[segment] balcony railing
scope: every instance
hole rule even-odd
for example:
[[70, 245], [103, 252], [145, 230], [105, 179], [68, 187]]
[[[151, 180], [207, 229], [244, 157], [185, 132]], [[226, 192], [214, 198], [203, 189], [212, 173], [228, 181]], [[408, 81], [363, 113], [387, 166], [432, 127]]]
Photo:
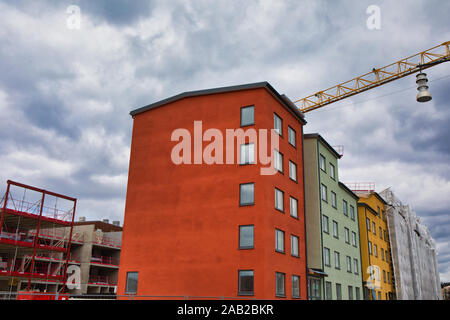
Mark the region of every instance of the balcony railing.
[[116, 285], [115, 281], [114, 281], [110, 278], [112, 277], [106, 276], [96, 275], [98, 276], [91, 276], [89, 279], [89, 284], [98, 285], [110, 285], [114, 286]]
[[102, 256], [92, 256], [91, 259], [91, 263], [107, 265], [115, 266], [119, 266], [119, 259], [113, 258], [114, 257]]
[[[15, 199], [10, 195], [8, 198], [6, 209], [8, 209], [19, 214], [22, 213], [35, 216], [39, 216], [41, 206], [40, 202], [33, 203], [23, 200], [19, 200]], [[55, 208], [51, 208], [43, 205], [42, 210], [42, 216], [49, 219], [67, 222], [72, 222], [73, 209], [67, 210], [69, 211], [62, 210]]]
[[101, 237], [98, 237], [94, 236], [94, 241], [93, 239], [94, 244], [98, 244], [100, 245], [118, 248], [122, 247], [121, 246], [121, 239], [116, 239], [105, 236]]

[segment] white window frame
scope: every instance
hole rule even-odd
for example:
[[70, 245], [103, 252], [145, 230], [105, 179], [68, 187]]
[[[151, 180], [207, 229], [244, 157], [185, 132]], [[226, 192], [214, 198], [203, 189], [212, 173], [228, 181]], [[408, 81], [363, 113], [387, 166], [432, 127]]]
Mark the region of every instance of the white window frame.
[[297, 165], [293, 162], [290, 159], [289, 162], [289, 176], [293, 181], [297, 181]]
[[[275, 188], [275, 209], [279, 210], [280, 211], [284, 212], [284, 192], [277, 188]], [[280, 197], [281, 194], [281, 199]]]
[[240, 164], [242, 165], [255, 164], [255, 154], [254, 143], [250, 143], [246, 144], [242, 144], [240, 147]]
[[292, 197], [290, 197], [290, 213], [291, 217], [298, 218], [298, 200]]
[[299, 257], [299, 237], [294, 235], [291, 235], [291, 255], [295, 257]]

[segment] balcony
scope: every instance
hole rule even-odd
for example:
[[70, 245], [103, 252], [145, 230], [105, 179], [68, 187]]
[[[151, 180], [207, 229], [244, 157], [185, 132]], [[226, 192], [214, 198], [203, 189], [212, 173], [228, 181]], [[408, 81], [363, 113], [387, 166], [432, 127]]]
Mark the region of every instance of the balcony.
[[102, 276], [99, 275], [95, 276], [91, 276], [89, 279], [88, 283], [89, 285], [104, 286], [116, 286], [116, 282], [112, 280], [112, 278], [108, 276]]
[[118, 268], [119, 266], [119, 259], [113, 258], [114, 257], [96, 256], [92, 256], [91, 259], [91, 264], [95, 265], [99, 265], [101, 266]]
[[116, 249], [120, 249], [121, 247], [121, 239], [116, 239], [105, 236], [101, 237], [94, 237], [93, 242], [94, 245], [112, 248]]
[[33, 272], [30, 272], [29, 268], [24, 267], [20, 265], [12, 265], [7, 262], [0, 262], [0, 277], [9, 277], [26, 278], [30, 278], [45, 279], [55, 281], [59, 281], [63, 280], [63, 276], [60, 268], [55, 268], [51, 269], [48, 264], [42, 263], [36, 263]]
[[[34, 248], [35, 234], [32, 232], [25, 232], [20, 230], [14, 233], [2, 231], [0, 234], [0, 244], [12, 246], [15, 246], [27, 248]], [[49, 241], [41, 240], [44, 238], [39, 238], [36, 247], [38, 249], [52, 251], [66, 252], [67, 250], [64, 243], [58, 243], [58, 241]]]

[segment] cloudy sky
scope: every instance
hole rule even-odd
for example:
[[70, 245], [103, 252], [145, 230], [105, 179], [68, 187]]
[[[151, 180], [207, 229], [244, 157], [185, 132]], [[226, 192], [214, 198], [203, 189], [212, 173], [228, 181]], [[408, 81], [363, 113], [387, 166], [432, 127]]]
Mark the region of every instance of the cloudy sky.
[[[70, 195], [79, 198], [77, 215], [95, 219], [123, 220], [132, 123], [129, 111], [178, 93], [193, 90], [263, 81], [268, 81], [280, 92], [295, 100], [439, 44], [450, 39], [450, 2], [446, 0], [375, 0], [239, 1], [199, 0], [195, 1], [45, 0], [0, 0], [0, 191], [4, 192], [7, 178]], [[344, 182], [375, 181], [378, 192], [390, 186], [404, 203], [409, 203], [428, 226], [438, 245], [441, 280], [450, 280], [450, 62], [428, 70], [433, 101], [426, 104], [416, 104], [415, 77], [409, 77], [307, 114], [306, 132], [319, 132], [333, 145], [343, 145], [345, 149], [340, 165], [340, 179]], [[369, 30], [367, 9], [372, 4], [381, 8], [381, 30]], [[67, 10], [71, 4], [81, 9], [80, 29], [73, 28], [72, 17]]]

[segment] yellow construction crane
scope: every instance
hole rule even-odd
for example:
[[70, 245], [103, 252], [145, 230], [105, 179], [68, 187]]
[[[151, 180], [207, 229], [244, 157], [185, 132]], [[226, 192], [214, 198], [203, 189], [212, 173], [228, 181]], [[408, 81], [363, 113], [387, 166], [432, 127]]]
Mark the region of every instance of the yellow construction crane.
[[420, 102], [425, 102], [431, 100], [431, 96], [428, 91], [426, 74], [422, 73], [421, 71], [444, 62], [450, 61], [450, 40], [440, 45], [393, 63], [378, 69], [375, 68], [370, 72], [346, 82], [342, 83], [330, 88], [316, 93], [307, 97], [294, 102], [304, 114], [309, 112], [346, 98], [371, 89], [415, 73], [420, 72], [417, 76], [417, 81], [419, 93], [416, 99]]

